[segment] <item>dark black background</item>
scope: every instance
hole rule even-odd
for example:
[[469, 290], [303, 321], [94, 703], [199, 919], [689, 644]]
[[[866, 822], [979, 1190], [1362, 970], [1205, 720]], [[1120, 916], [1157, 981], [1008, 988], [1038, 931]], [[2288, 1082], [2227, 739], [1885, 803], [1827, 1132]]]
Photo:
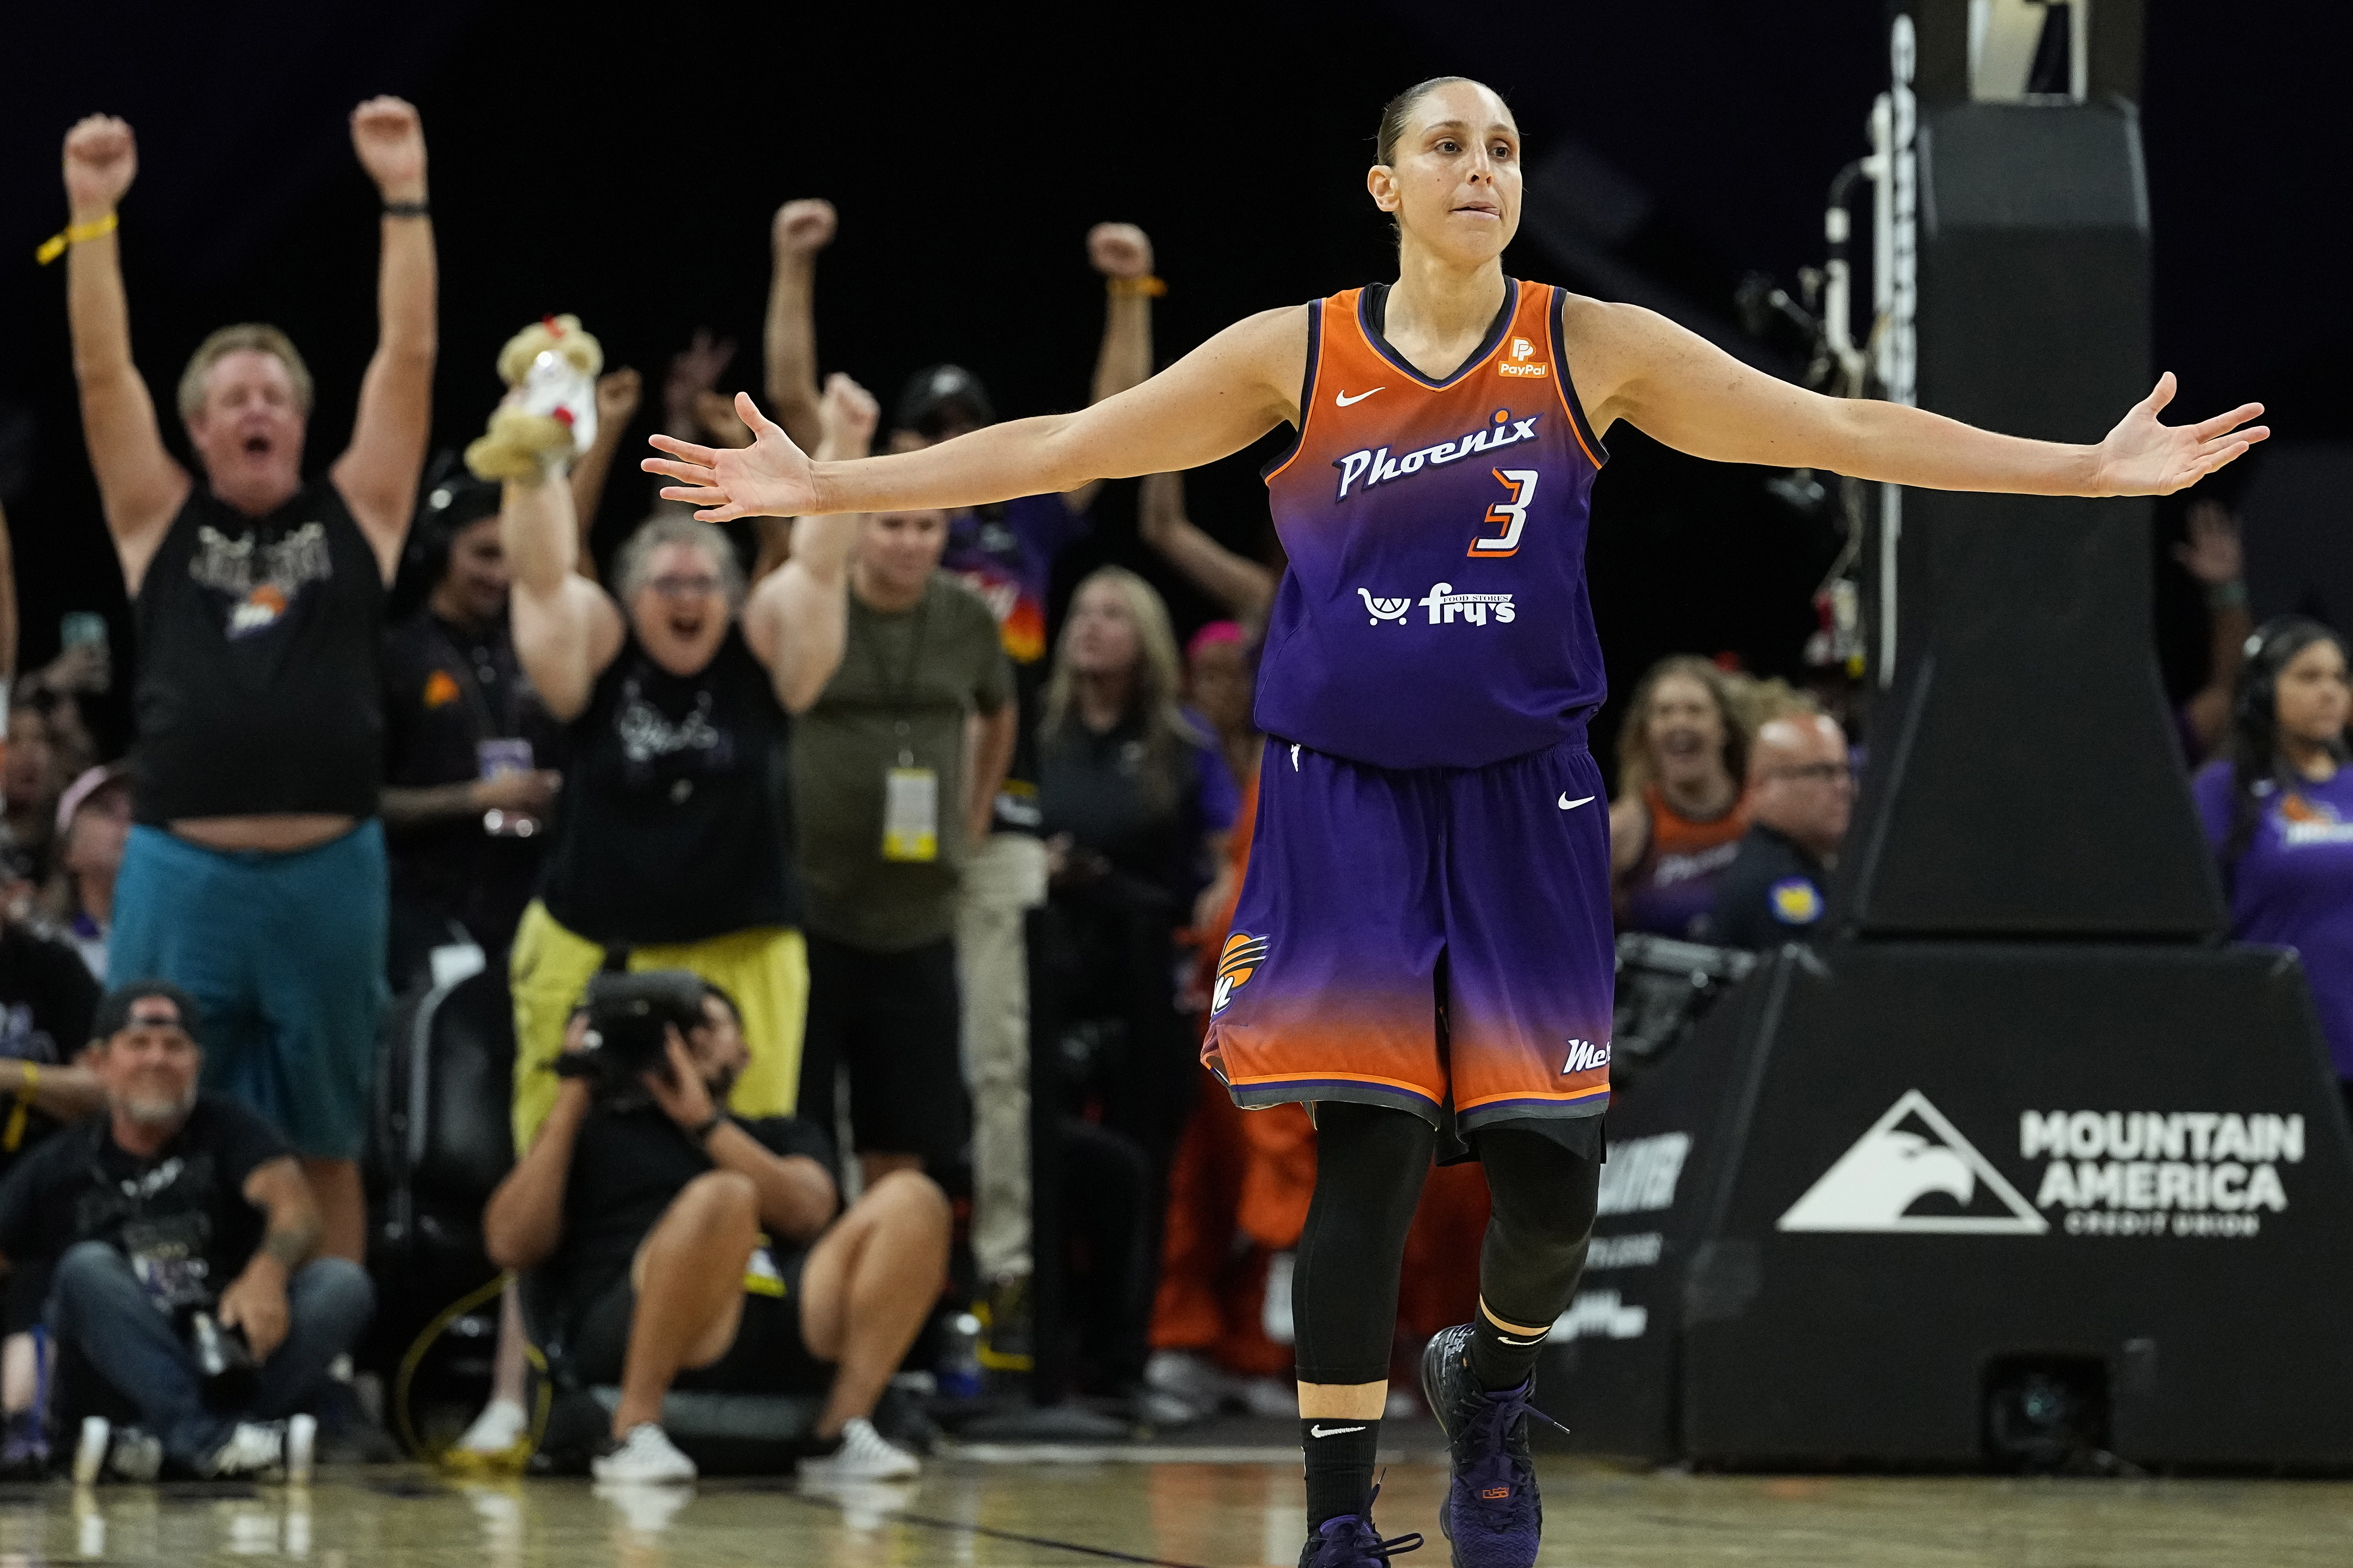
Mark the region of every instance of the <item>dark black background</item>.
[[[1821, 193], [1835, 168], [1862, 152], [1865, 111], [1886, 78], [1879, 0], [1628, 6], [1518, 0], [1479, 7], [1305, 4], [1027, 11], [717, 5], [696, 0], [615, 10], [443, 0], [361, 9], [269, 1], [225, 9], [90, 1], [11, 13], [0, 61], [0, 497], [10, 509], [29, 668], [53, 654], [61, 611], [104, 609], [125, 648], [122, 598], [79, 440], [62, 300], [64, 267], [34, 268], [33, 247], [63, 222], [58, 143], [81, 113], [122, 113], [140, 133], [141, 176], [121, 214], [137, 359], [166, 405], [181, 363], [207, 330], [235, 319], [276, 321], [303, 347], [321, 384], [310, 466], [342, 449], [374, 330], [375, 195], [350, 153], [344, 117], [366, 94], [401, 92], [424, 111], [442, 270], [437, 445], [475, 434], [498, 393], [491, 360], [511, 331], [546, 311], [573, 310], [649, 384], [639, 426], [651, 428], [667, 357], [702, 323], [744, 344], [731, 382], [755, 390], [769, 215], [782, 199], [822, 194], [840, 206], [843, 226], [818, 275], [821, 358], [890, 397], [913, 368], [949, 358], [976, 369], [1008, 415], [1072, 406], [1083, 399], [1102, 307], [1082, 237], [1099, 219], [1145, 225], [1172, 289], [1157, 309], [1155, 351], [1164, 363], [1237, 316], [1388, 275], [1388, 236], [1362, 190], [1377, 110], [1393, 90], [1440, 71], [1478, 75], [1507, 93], [1538, 162], [1550, 145], [1580, 141], [1648, 191], [1656, 206], [1634, 258], [1727, 321], [1739, 275], [1819, 262]], [[2157, 347], [2196, 413], [2261, 396], [2284, 437], [2341, 435], [2353, 417], [2333, 373], [2353, 337], [2353, 301], [2338, 275], [2348, 218], [2333, 188], [2352, 141], [2311, 5], [2208, 10], [2158, 4], [2151, 16], [2144, 123], [2157, 247]], [[1760, 472], [1698, 465], [1619, 427], [1598, 497], [1591, 580], [1616, 691], [1663, 652], [1732, 650], [1763, 671], [1792, 670], [1830, 538], [1763, 495]], [[1246, 549], [1268, 531], [1255, 456], [1244, 454], [1191, 479], [1196, 519]], [[1113, 486], [1098, 538], [1065, 561], [1060, 584], [1105, 556], [1145, 566], [1188, 626], [1208, 607], [1139, 556], [1130, 486]], [[2193, 587], [2169, 566], [2159, 577], [2159, 638], [2177, 689], [2200, 679], [2203, 632]], [[597, 537], [607, 549], [643, 508], [639, 475], [622, 471], [609, 490]], [[1559, 273], [1525, 237], [1507, 265], [1541, 279]]]

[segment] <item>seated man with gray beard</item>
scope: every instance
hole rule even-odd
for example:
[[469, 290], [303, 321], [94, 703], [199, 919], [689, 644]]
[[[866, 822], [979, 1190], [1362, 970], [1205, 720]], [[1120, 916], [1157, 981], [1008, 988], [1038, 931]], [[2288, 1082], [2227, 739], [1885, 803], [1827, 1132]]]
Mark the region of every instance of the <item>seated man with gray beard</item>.
[[111, 992], [100, 1005], [88, 1060], [106, 1092], [107, 1110], [49, 1139], [0, 1184], [0, 1271], [31, 1259], [57, 1259], [47, 1318], [80, 1388], [136, 1408], [138, 1427], [119, 1427], [95, 1415], [84, 1422], [73, 1470], [79, 1484], [108, 1469], [127, 1479], [152, 1479], [164, 1459], [199, 1477], [308, 1478], [317, 1422], [301, 1412], [323, 1382], [331, 1363], [354, 1346], [373, 1313], [373, 1286], [354, 1263], [316, 1256], [322, 1224], [318, 1205], [297, 1161], [271, 1126], [239, 1102], [196, 1090], [201, 1058], [195, 1002], [170, 983], [145, 980]]

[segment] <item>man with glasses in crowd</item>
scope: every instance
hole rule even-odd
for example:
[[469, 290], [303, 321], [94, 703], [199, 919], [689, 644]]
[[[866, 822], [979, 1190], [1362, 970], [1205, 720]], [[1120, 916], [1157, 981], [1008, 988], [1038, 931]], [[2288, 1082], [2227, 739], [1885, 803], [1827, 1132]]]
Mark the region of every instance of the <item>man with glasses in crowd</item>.
[[1720, 884], [1707, 933], [1722, 945], [1760, 950], [1810, 938], [1827, 909], [1828, 877], [1849, 824], [1854, 793], [1847, 740], [1836, 721], [1817, 712], [1778, 717], [1761, 727], [1751, 745], [1747, 765], [1749, 827]]

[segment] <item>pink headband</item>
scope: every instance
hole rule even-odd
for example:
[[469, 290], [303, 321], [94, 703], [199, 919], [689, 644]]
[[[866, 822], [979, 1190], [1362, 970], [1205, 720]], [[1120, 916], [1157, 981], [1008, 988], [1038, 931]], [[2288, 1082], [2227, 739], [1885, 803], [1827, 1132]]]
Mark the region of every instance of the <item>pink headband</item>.
[[1208, 647], [1224, 643], [1241, 643], [1244, 637], [1240, 625], [1232, 620], [1221, 620], [1208, 623], [1200, 627], [1187, 643], [1184, 655], [1188, 663]]

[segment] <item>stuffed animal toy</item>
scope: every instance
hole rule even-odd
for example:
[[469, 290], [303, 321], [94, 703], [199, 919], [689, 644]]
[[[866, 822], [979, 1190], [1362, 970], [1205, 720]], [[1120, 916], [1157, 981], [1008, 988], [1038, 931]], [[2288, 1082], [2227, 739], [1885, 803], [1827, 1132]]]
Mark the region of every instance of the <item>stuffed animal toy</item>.
[[533, 479], [565, 472], [573, 459], [589, 447], [596, 435], [595, 379], [604, 364], [601, 347], [573, 315], [549, 316], [518, 332], [501, 350], [497, 368], [510, 390], [490, 420], [487, 433], [467, 447], [468, 468], [483, 480]]

